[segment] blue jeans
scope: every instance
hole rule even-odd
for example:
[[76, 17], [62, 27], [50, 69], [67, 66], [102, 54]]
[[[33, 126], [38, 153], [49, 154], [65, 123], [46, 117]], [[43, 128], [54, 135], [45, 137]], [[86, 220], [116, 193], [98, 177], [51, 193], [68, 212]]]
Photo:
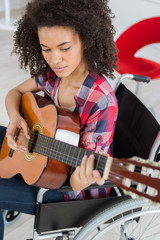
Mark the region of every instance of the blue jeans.
[[[39, 189], [38, 187], [31, 186], [26, 184], [23, 180], [19, 178], [3, 179], [0, 178], [0, 240], [3, 240], [4, 228], [4, 224], [2, 215], [1, 210], [11, 210], [29, 214], [33, 215], [35, 214], [35, 210], [37, 193]], [[47, 191], [44, 195], [44, 202], [57, 202], [64, 201], [63, 194], [55, 190], [49, 190], [51, 191]], [[1, 127], [0, 128], [0, 149], [2, 144], [6, 129], [7, 128]]]

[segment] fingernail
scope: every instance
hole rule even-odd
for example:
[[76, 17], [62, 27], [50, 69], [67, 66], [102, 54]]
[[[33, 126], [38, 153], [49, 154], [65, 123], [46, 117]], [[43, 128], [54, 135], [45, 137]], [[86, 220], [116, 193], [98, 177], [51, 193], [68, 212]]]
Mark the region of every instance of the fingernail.
[[86, 161], [87, 159], [87, 155], [84, 155], [83, 160]]

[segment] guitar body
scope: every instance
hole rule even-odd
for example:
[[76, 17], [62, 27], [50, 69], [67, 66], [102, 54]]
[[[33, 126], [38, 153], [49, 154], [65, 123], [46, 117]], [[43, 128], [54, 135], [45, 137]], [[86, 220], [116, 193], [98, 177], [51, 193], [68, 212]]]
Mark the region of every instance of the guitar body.
[[[70, 166], [58, 161], [36, 153], [28, 150], [24, 152], [17, 152], [12, 150], [8, 146], [6, 136], [1, 149], [0, 156], [0, 178], [10, 178], [18, 174], [22, 176], [25, 182], [30, 185], [34, 185], [39, 187], [43, 187], [51, 189], [55, 189], [60, 187], [65, 181], [69, 172]], [[56, 108], [53, 104], [53, 102], [37, 95], [34, 96], [32, 93], [25, 93], [22, 97], [20, 111], [22, 115], [26, 121], [28, 125], [31, 130], [44, 135], [54, 138], [58, 129], [65, 130], [79, 134], [80, 128], [79, 119], [76, 114], [71, 113], [73, 112], [66, 111], [60, 108]], [[26, 140], [20, 130], [18, 141], [23, 144]], [[11, 156], [12, 151], [14, 152]]]

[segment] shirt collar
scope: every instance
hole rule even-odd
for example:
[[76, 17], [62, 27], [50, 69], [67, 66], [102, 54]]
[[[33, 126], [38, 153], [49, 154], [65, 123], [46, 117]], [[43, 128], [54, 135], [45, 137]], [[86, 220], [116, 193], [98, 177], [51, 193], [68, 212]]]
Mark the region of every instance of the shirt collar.
[[87, 99], [91, 88], [92, 88], [93, 85], [97, 76], [99, 76], [96, 73], [92, 72], [88, 74], [83, 83], [79, 89], [75, 96], [75, 100], [78, 105], [81, 106], [82, 106]]

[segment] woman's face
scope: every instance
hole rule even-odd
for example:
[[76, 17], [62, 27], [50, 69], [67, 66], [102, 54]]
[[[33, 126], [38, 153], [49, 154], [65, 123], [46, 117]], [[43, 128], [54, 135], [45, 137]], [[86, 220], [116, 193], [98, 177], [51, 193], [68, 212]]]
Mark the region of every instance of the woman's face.
[[83, 71], [87, 69], [87, 65], [85, 59], [84, 59], [82, 42], [81, 41], [78, 34], [71, 28], [69, 27], [56, 26], [52, 27], [42, 27], [38, 29], [38, 34], [43, 56], [46, 61], [52, 69], [56, 74], [58, 76], [62, 78], [67, 77], [74, 73], [77, 73], [77, 71]]

